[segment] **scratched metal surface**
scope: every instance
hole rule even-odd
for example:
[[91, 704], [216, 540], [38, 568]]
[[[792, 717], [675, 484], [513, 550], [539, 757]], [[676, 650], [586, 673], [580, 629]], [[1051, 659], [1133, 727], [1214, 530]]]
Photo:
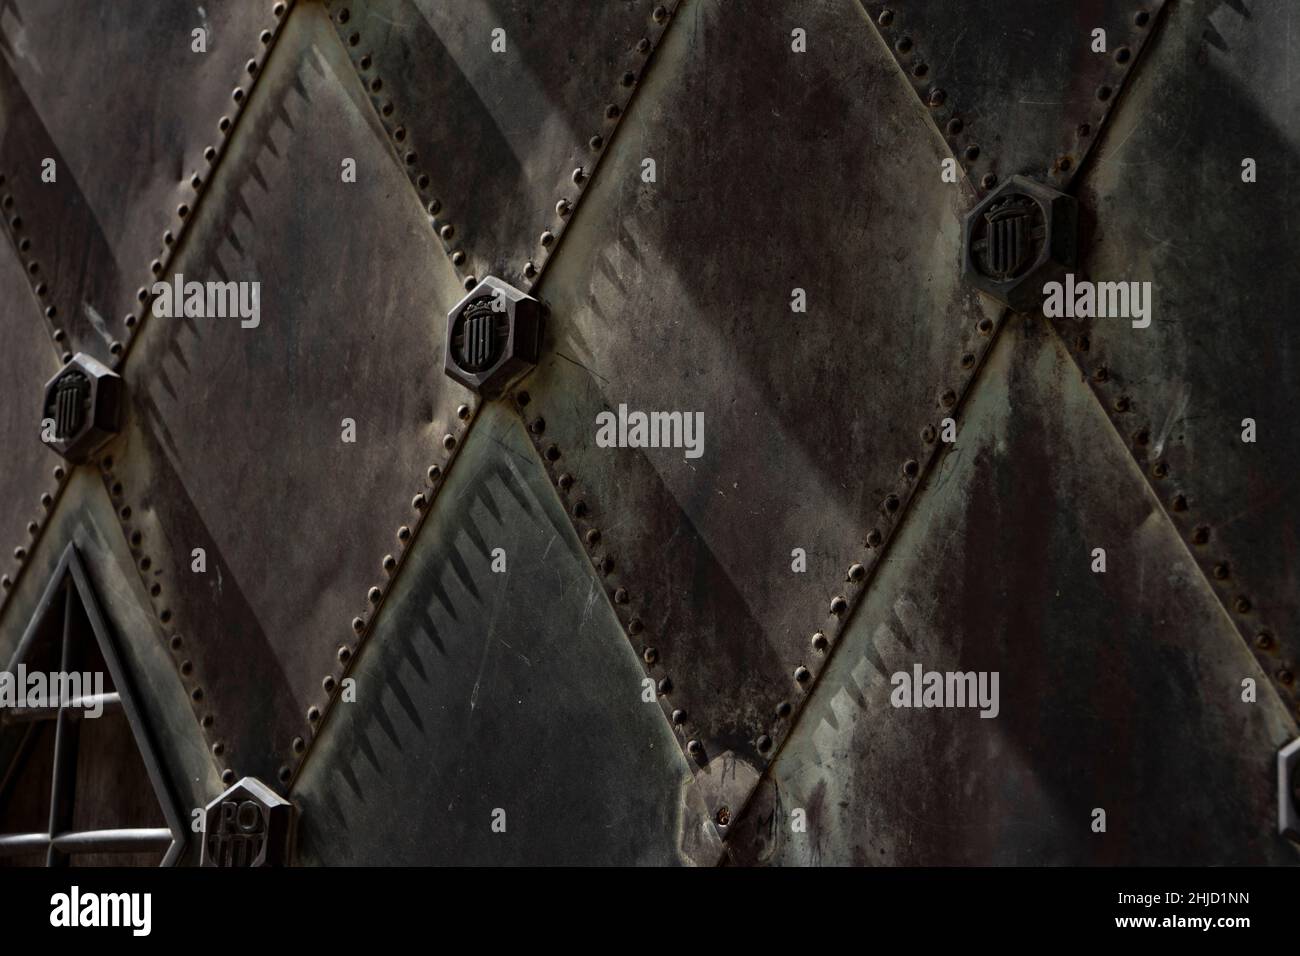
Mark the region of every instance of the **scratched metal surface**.
[[0, 380], [5, 392], [0, 404], [0, 448], [4, 449], [0, 467], [0, 552], [0, 572], [7, 583], [0, 591], [1, 608], [32, 544], [31, 523], [43, 524], [49, 514], [42, 502], [42, 494], [56, 494], [58, 486], [52, 471], [63, 464], [62, 459], [48, 449], [39, 437], [44, 385], [61, 367], [55, 350], [42, 324], [36, 302], [27, 286], [19, 259], [7, 241], [0, 240]]
[[[30, 255], [50, 289], [46, 302], [57, 310], [51, 327], [64, 329], [73, 351], [84, 351], [111, 365], [110, 343], [128, 341], [132, 329], [123, 321], [140, 307], [136, 291], [152, 282], [149, 263], [165, 251], [164, 231], [178, 236], [186, 222], [177, 212], [182, 205], [192, 208], [210, 170], [203, 150], [223, 143], [218, 119], [235, 114], [234, 89], [252, 81], [245, 64], [265, 51], [258, 32], [277, 27], [270, 0], [222, 0], [197, 5], [136, 0], [89, 4], [81, 0], [3, 0], [0, 6], [0, 169], [5, 171], [32, 246]], [[208, 29], [207, 53], [192, 52], [192, 29]], [[41, 181], [43, 159], [57, 161], [56, 183]], [[197, 190], [190, 181], [196, 173], [201, 181]]]
[[[559, 202], [577, 203], [634, 92], [669, 18], [654, 18], [656, 8], [672, 11], [677, 0], [606, 0], [600, 3], [572, 3], [565, 0], [485, 0], [473, 3], [442, 3], [431, 0], [331, 0], [331, 18], [390, 135], [390, 141], [430, 208], [447, 255], [464, 254], [455, 266], [461, 276], [496, 275], [523, 289], [531, 285], [530, 261], [541, 272], [555, 243], [541, 241], [544, 231], [558, 241], [570, 218], [556, 209]], [[492, 48], [496, 30], [504, 31], [504, 50]]]
[[[973, 184], [982, 190], [1015, 174], [1030, 175], [1059, 189], [1066, 190], [1097, 141], [1158, 20], [1165, 0], [1034, 0], [1030, 2], [989, 4], [975, 16], [969, 4], [956, 0], [865, 0], [862, 4], [899, 63], [900, 71], [916, 92]], [[1105, 52], [1093, 52], [1094, 30], [1105, 30]]]
[[[168, 632], [184, 639], [175, 660], [193, 662], [185, 680], [214, 747], [235, 779], [249, 773], [278, 786], [299, 762], [312, 732], [308, 707], [326, 708], [343, 664], [338, 648], [356, 648], [353, 618], [370, 619], [369, 588], [387, 589], [384, 554], [402, 555], [398, 527], [418, 524], [414, 495], [431, 492], [425, 469], [449, 459], [443, 436], [461, 437], [467, 426], [456, 411], [471, 395], [442, 375], [440, 320], [459, 292], [425, 225], [409, 186], [376, 136], [375, 121], [322, 9], [306, 6], [293, 16], [249, 109], [175, 268], [192, 280], [261, 281], [260, 326], [242, 329], [238, 318], [149, 318], [126, 367], [131, 420], [111, 454], [104, 482], [131, 514], [122, 521], [150, 587], [160, 587], [152, 606]], [[341, 156], [357, 159], [357, 183], [341, 183]], [[207, 573], [191, 572], [192, 549], [206, 549]], [[355, 420], [356, 443], [342, 442], [344, 418]]]
[[[1295, 864], [1296, 847], [1276, 835], [1276, 749], [1296, 735], [1295, 723], [1266, 688], [1266, 675], [1236, 638], [1231, 625], [1060, 343], [1040, 322], [1027, 328], [1018, 322], [1006, 329], [980, 379], [957, 441], [924, 490], [926, 507], [910, 512], [893, 551], [772, 771], [780, 791], [778, 864], [794, 865]], [[927, 670], [999, 671], [1000, 713], [985, 720], [976, 710], [893, 708], [890, 676], [917, 663]], [[1091, 572], [1092, 548], [1106, 548], [1107, 573]], [[1241, 701], [1243, 678], [1258, 682], [1258, 703]], [[1106, 810], [1106, 833], [1091, 831], [1093, 808]], [[791, 832], [793, 810], [806, 811], [807, 832]]]
[[[682, 788], [690, 773], [654, 703], [642, 701], [642, 674], [522, 426], [509, 410], [495, 404], [486, 409], [435, 506], [376, 629], [355, 665], [356, 701], [337, 704], [291, 794], [304, 810], [299, 845], [304, 862], [316, 864], [675, 864]], [[504, 549], [506, 573], [490, 570], [496, 548]], [[504, 809], [505, 833], [492, 831], [492, 813]]]
[[[1154, 318], [1146, 329], [1119, 319], [1060, 320], [1059, 325], [1114, 422], [1212, 584], [1280, 696], [1295, 713], [1300, 706], [1295, 679], [1300, 658], [1300, 427], [1290, 409], [1300, 388], [1300, 335], [1294, 322], [1300, 291], [1295, 264], [1300, 257], [1300, 196], [1290, 185], [1300, 173], [1300, 84], [1295, 83], [1289, 38], [1300, 28], [1300, 11], [1287, 4], [1253, 4], [1248, 12], [1234, 3], [1180, 3], [1169, 13], [1157, 54], [1139, 72], [1130, 104], [1081, 186], [1098, 220], [1084, 265], [1094, 279], [1152, 282]], [[1258, 163], [1258, 182], [1242, 182], [1242, 160], [1248, 156]], [[1246, 417], [1257, 422], [1257, 442], [1240, 440]]]
[[[697, 767], [728, 751], [758, 766], [790, 727], [776, 712], [783, 700], [797, 710], [803, 687], [793, 676], [801, 664], [815, 676], [824, 658], [808, 645], [814, 630], [835, 639], [834, 596], [853, 601], [863, 584], [845, 580], [852, 563], [870, 568], [880, 550], [863, 545], [872, 528], [887, 533], [915, 483], [902, 472], [907, 460], [923, 466], [933, 448], [921, 431], [949, 414], [941, 396], [961, 389], [989, 338], [975, 331], [979, 320], [997, 321], [994, 308], [960, 283], [957, 270], [960, 217], [971, 197], [960, 187], [935, 188], [944, 148], [857, 4], [834, 1], [753, 9], [705, 1], [680, 12], [634, 105], [636, 122], [624, 126], [539, 290], [554, 314], [542, 364], [523, 389], [530, 399], [523, 412], [558, 484], [581, 533], [599, 532], [592, 560], [613, 562], [604, 579], [623, 622], [634, 647], [659, 655], [647, 673], [672, 685], [662, 700], [665, 716], [681, 709], [680, 743], [702, 742]], [[594, 442], [597, 413], [625, 403], [630, 409], [703, 411], [706, 424], [704, 456], [687, 460], [680, 449], [600, 449]], [[822, 47], [816, 56], [791, 53], [790, 24], [799, 22]], [[644, 157], [657, 159], [657, 184], [641, 181]], [[807, 313], [791, 313], [794, 287], [807, 291]], [[794, 547], [807, 549], [807, 573], [791, 571]]]

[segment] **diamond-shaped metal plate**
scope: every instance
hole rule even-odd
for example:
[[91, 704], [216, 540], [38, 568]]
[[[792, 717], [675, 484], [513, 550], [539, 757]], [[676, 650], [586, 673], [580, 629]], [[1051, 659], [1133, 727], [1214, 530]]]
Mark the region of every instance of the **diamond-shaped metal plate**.
[[[653, 699], [644, 701], [641, 672], [523, 428], [507, 408], [486, 407], [353, 670], [355, 701], [337, 703], [294, 787], [293, 798], [304, 807], [299, 850], [304, 862], [347, 865], [444, 863], [658, 865], [675, 862], [682, 785], [691, 775]], [[497, 810], [504, 831], [493, 828]]]
[[[970, 395], [961, 439], [930, 476], [922, 508], [914, 510], [784, 750], [771, 768], [780, 789], [776, 863], [871, 865], [1202, 865], [1296, 863], [1295, 850], [1276, 834], [1276, 750], [1294, 735], [1294, 723], [1264, 685], [1267, 678], [1241, 642], [1056, 337], [1040, 324], [1008, 327]], [[926, 671], [998, 672], [998, 713], [985, 719], [976, 708], [891, 706], [894, 673], [912, 674], [917, 663]], [[1106, 573], [1093, 573], [1094, 547], [1106, 550]], [[1257, 701], [1243, 701], [1245, 679], [1255, 681]], [[1097, 809], [1105, 810], [1105, 832], [1094, 830]]]
[[64, 473], [63, 461], [40, 440], [44, 383], [61, 367], [41, 321], [20, 264], [8, 242], [0, 238], [0, 373], [0, 378], [10, 398], [0, 403], [0, 444], [5, 450], [0, 472], [0, 549], [0, 607], [4, 604], [31, 547], [35, 534], [57, 496], [60, 483], [54, 472]]
[[[524, 385], [523, 413], [637, 651], [653, 650], [647, 673], [666, 686], [661, 700], [699, 766], [726, 752], [760, 765], [775, 751], [826, 655], [811, 644], [818, 631], [832, 644], [936, 445], [932, 427], [951, 414], [997, 323], [996, 312], [960, 282], [956, 252], [969, 194], [938, 179], [944, 150], [854, 1], [807, 4], [700, 3], [669, 30], [635, 106], [637, 121], [623, 128], [539, 292], [553, 309], [542, 365]], [[704, 414], [704, 453], [688, 459], [681, 448], [598, 448], [597, 414], [619, 408]], [[817, 55], [791, 51], [793, 26], [806, 28]], [[657, 182], [642, 180], [644, 158], [656, 159]], [[807, 572], [793, 571], [794, 548], [806, 551]], [[806, 312], [791, 311], [795, 288], [806, 293]], [[863, 546], [872, 530], [882, 537], [875, 547]]]
[[[52, 328], [65, 330], [68, 347], [110, 363], [123, 351], [135, 327], [124, 320], [142, 309], [136, 291], [151, 282], [150, 261], [167, 259], [175, 243], [164, 243], [164, 233], [178, 237], [208, 180], [212, 162], [224, 145], [221, 117], [233, 121], [290, 4], [267, 0], [226, 0], [202, 5], [128, 0], [94, 5], [93, 17], [82, 0], [5, 0], [0, 10], [0, 166], [31, 247], [24, 259], [40, 270], [33, 280], [49, 286], [44, 305], [53, 307]], [[194, 30], [206, 30], [206, 52], [195, 52]], [[55, 160], [55, 182], [42, 180], [45, 159]]]
[[445, 3], [438, 0], [334, 0], [328, 5], [335, 25], [385, 125], [400, 161], [420, 190], [445, 249], [462, 276], [495, 275], [524, 290], [545, 265], [644, 72], [676, 4], [675, 0], [613, 0], [596, 4], [546, 0], [494, 0], [482, 3]]
[[1165, 0], [1044, 0], [995, 4], [976, 10], [961, 0], [862, 0], [865, 9], [973, 184], [983, 191], [1015, 174], [1026, 174], [1064, 190], [1083, 165], [1147, 41], [1155, 30]]
[[[1300, 240], [1289, 225], [1300, 212], [1300, 195], [1287, 186], [1300, 172], [1300, 91], [1290, 82], [1288, 37], [1298, 27], [1294, 11], [1282, 5], [1255, 4], [1248, 15], [1235, 4], [1201, 3], [1170, 10], [1159, 46], [1138, 76], [1114, 134], [1082, 183], [1085, 200], [1096, 208], [1097, 232], [1085, 246], [1084, 268], [1094, 282], [1151, 282], [1150, 325], [1137, 329], [1128, 318], [1062, 319], [1055, 321], [1185, 541], [1280, 695], [1299, 714], [1300, 622], [1300, 432], [1292, 409], [1300, 389], [1295, 363], [1300, 337], [1293, 318], [1300, 298]], [[1246, 159], [1256, 162], [1257, 182], [1242, 181]], [[1243, 442], [1244, 420], [1254, 419], [1257, 441]]]
[[[103, 471], [182, 674], [229, 781], [251, 774], [273, 785], [286, 783], [312, 735], [309, 707], [325, 711], [349, 659], [437, 484], [428, 468], [446, 468], [473, 414], [473, 396], [442, 375], [441, 317], [458, 295], [454, 277], [437, 251], [406, 181], [388, 159], [378, 127], [322, 9], [306, 5], [295, 12], [261, 81], [175, 268], [192, 281], [260, 282], [260, 324], [249, 329], [233, 318], [149, 318], [126, 369], [131, 418]], [[356, 159], [357, 182], [342, 181], [343, 158]], [[206, 572], [193, 571], [195, 548], [205, 551]]]

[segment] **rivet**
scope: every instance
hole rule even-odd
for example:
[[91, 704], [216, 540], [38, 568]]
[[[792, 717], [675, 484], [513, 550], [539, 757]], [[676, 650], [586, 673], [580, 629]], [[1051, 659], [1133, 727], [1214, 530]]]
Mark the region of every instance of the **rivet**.
[[1094, 372], [1093, 377], [1096, 382], [1103, 383], [1109, 380], [1109, 370], [1104, 366], [1099, 366]]
[[624, 87], [630, 87], [635, 83], [636, 77], [634, 72], [627, 71], [622, 75], [621, 82]]
[[282, 17], [285, 11], [285, 3], [281, 2], [276, 2], [272, 8], [273, 14], [276, 18]]
[[697, 739], [690, 739], [687, 744], [687, 751], [691, 756], [698, 757], [702, 754], [702, 746]]
[[766, 753], [771, 749], [772, 743], [771, 738], [766, 735], [760, 735], [757, 740], [756, 743], [758, 750], [762, 753]]
[[466, 257], [464, 252], [460, 250], [457, 250], [451, 253], [451, 260], [454, 265], [459, 266], [465, 262]]
[[629, 597], [626, 588], [620, 587], [614, 591], [614, 599], [615, 603], [622, 604], [628, 603]]
[[657, 691], [659, 695], [667, 695], [671, 693], [673, 685], [670, 678], [664, 676], [657, 684]]
[[301, 737], [295, 737], [292, 742], [292, 748], [295, 754], [302, 754], [305, 750], [305, 740]]
[[611, 103], [606, 106], [605, 113], [606, 118], [610, 120], [617, 119], [621, 113], [620, 107], [616, 103]]
[[579, 500], [574, 503], [572, 510], [574, 515], [579, 518], [585, 517], [588, 513], [588, 508], [585, 502], [581, 500]]
[[638, 40], [636, 46], [636, 50], [640, 53], [645, 54], [649, 52], [651, 45], [650, 39], [643, 37]]
[[868, 547], [875, 548], [879, 547], [882, 542], [883, 537], [881, 533], [878, 529], [871, 529], [866, 536], [866, 543]]
[[1157, 461], [1152, 468], [1152, 475], [1157, 478], [1163, 478], [1167, 476], [1169, 472], [1168, 464], [1162, 461]]
[[423, 493], [417, 493], [413, 498], [411, 503], [414, 510], [422, 510], [426, 504], [426, 499]]
[[932, 107], [940, 107], [944, 102], [946, 97], [944, 90], [936, 88], [930, 91], [928, 98], [928, 104]]
[[232, 100], [237, 103], [241, 103], [245, 95], [245, 90], [241, 87], [237, 87], [231, 92]]
[[686, 720], [687, 715], [685, 711], [681, 709], [674, 709], [671, 715], [672, 722], [677, 725], [683, 724]]
[[957, 398], [955, 391], [950, 389], [944, 391], [940, 397], [941, 404], [946, 408], [951, 408], [955, 405]]
[[453, 225], [449, 223], [441, 226], [439, 230], [439, 234], [442, 239], [449, 241], [454, 236], [455, 232]]
[[218, 124], [219, 130], [223, 133], [228, 132], [232, 123], [228, 117], [223, 116], [220, 119]]
[[960, 365], [963, 370], [969, 370], [975, 365], [975, 355], [972, 353], [965, 353], [961, 358]]
[[545, 429], [545, 422], [543, 418], [537, 416], [529, 425], [529, 431], [535, 435], [540, 435], [544, 433]]
[[195, 687], [191, 693], [191, 696], [194, 701], [200, 701], [203, 697], [203, 691], [201, 687]]
[[915, 478], [919, 472], [919, 463], [913, 459], [908, 459], [902, 466], [901, 470], [903, 475], [908, 478]]
[[1292, 684], [1294, 680], [1294, 674], [1288, 669], [1285, 668], [1278, 671], [1277, 678], [1281, 683], [1288, 686]]
[[435, 483], [440, 479], [442, 474], [441, 469], [437, 464], [430, 466], [427, 470], [427, 478], [431, 484]]
[[865, 569], [863, 565], [856, 563], [850, 566], [847, 576], [848, 580], [852, 582], [860, 582], [865, 576]]
[[776, 717], [779, 719], [787, 718], [791, 713], [792, 709], [790, 703], [783, 701], [777, 704], [775, 711]]
[[572, 486], [574, 482], [573, 476], [567, 473], [560, 475], [557, 481], [558, 486], [565, 491], [569, 490]]
[[588, 545], [593, 546], [597, 545], [601, 539], [601, 535], [598, 529], [594, 528], [590, 528], [586, 533], [585, 537]]
[[878, 23], [883, 26], [888, 26], [893, 22], [894, 14], [892, 10], [886, 9], [881, 11], [878, 17]]
[[205, 728], [211, 728], [214, 722], [214, 717], [210, 714], [205, 714], [201, 720], [201, 725]]
[[367, 593], [367, 598], [369, 603], [377, 605], [380, 601], [382, 597], [382, 592], [380, 588], [376, 587], [371, 587]]
[[559, 459], [561, 456], [558, 446], [554, 444], [549, 444], [544, 453], [547, 460], [553, 462]]
[[1117, 412], [1125, 413], [1131, 410], [1131, 401], [1129, 397], [1125, 395], [1121, 395], [1115, 400], [1114, 407]]
[[994, 324], [991, 318], [985, 317], [980, 319], [977, 325], [977, 331], [981, 334], [987, 335], [992, 332]]
[[653, 20], [657, 23], [664, 23], [668, 17], [668, 11], [664, 6], [660, 5], [655, 7], [652, 13]]
[[306, 716], [309, 722], [314, 723], [318, 721], [320, 717], [320, 712], [319, 708], [314, 705], [308, 708]]
[[823, 632], [817, 632], [812, 635], [810, 643], [813, 649], [818, 652], [824, 652], [828, 646], [828, 641]]
[[409, 540], [411, 534], [409, 526], [400, 526], [396, 534], [397, 537], [400, 542], [405, 542]]
[[268, 30], [264, 30], [259, 36], [260, 42], [264, 45], [269, 45], [273, 37], [272, 33]]
[[291, 771], [289, 767], [282, 765], [279, 769], [278, 775], [279, 779], [282, 783], [288, 783], [291, 778]]
[[1193, 544], [1204, 545], [1209, 541], [1210, 535], [1210, 528], [1203, 526], [1195, 528], [1192, 535]]
[[562, 218], [567, 217], [571, 211], [571, 205], [567, 199], [561, 199], [555, 205], [556, 214]]
[[365, 627], [365, 623], [364, 619], [358, 616], [353, 618], [352, 623], [352, 627], [353, 631], [359, 634], [363, 632]]
[[643, 629], [643, 624], [640, 619], [634, 617], [629, 621], [627, 629], [629, 634], [634, 635], [640, 634]]
[[187, 204], [180, 204], [176, 211], [179, 218], [185, 218], [189, 212], [189, 208]]
[[986, 190], [991, 189], [996, 185], [997, 181], [996, 175], [990, 172], [983, 175], [981, 179], [981, 187]]
[[466, 420], [470, 417], [471, 409], [468, 404], [460, 404], [457, 409], [457, 417], [463, 420]]
[[8, 575], [0, 576], [0, 588], [7, 590], [11, 589], [12, 583], [11, 579]]
[[1186, 496], [1180, 493], [1174, 496], [1172, 503], [1173, 510], [1177, 512], [1183, 512], [1187, 510], [1188, 506], [1188, 502]]
[[935, 429], [932, 425], [926, 425], [921, 432], [921, 437], [924, 442], [928, 444], [932, 443], [936, 440], [937, 433]]
[[525, 276], [528, 278], [536, 277], [537, 271], [536, 265], [530, 260], [525, 263], [523, 271]]
[[456, 446], [457, 441], [454, 435], [448, 434], [443, 437], [442, 443], [445, 450], [449, 451], [453, 450]]
[[441, 210], [441, 203], [439, 199], [435, 198], [430, 200], [426, 207], [430, 215], [435, 215]]
[[658, 659], [658, 654], [656, 649], [652, 647], [646, 647], [643, 652], [643, 659], [647, 665], [654, 665]]
[[336, 685], [336, 679], [331, 675], [327, 675], [322, 681], [322, 688], [328, 693], [332, 693]]
[[913, 42], [909, 36], [903, 36], [896, 42], [896, 49], [901, 53], [908, 53], [912, 48]]
[[53, 498], [49, 493], [43, 493], [40, 497], [40, 503], [43, 508], [48, 509], [52, 506]]
[[602, 573], [606, 575], [612, 573], [615, 565], [614, 559], [611, 556], [607, 555], [602, 557], [599, 563], [599, 567]]
[[[346, 664], [350, 660], [351, 654], [350, 648], [345, 645], [340, 645], [337, 651], [337, 657], [339, 661]], [[330, 688], [326, 687], [326, 691]]]
[[1264, 650], [1268, 650], [1273, 647], [1274, 642], [1271, 633], [1262, 630], [1256, 637], [1256, 644], [1259, 649]]
[[554, 236], [552, 232], [548, 230], [542, 232], [539, 241], [543, 247], [549, 247], [554, 241]]
[[830, 606], [830, 613], [837, 616], [842, 615], [847, 609], [847, 601], [841, 596], [836, 595], [832, 600]]
[[1109, 100], [1113, 91], [1109, 86], [1103, 85], [1098, 88], [1096, 96], [1102, 102]]
[[1250, 600], [1244, 596], [1238, 596], [1235, 600], [1234, 607], [1237, 612], [1243, 614], [1249, 613], [1252, 606]]
[[803, 664], [796, 667], [793, 677], [800, 684], [806, 683], [811, 677], [811, 672]]
[[1131, 57], [1131, 52], [1128, 47], [1120, 47], [1115, 52], [1115, 59], [1117, 63], [1123, 64], [1128, 62]]
[[1077, 133], [1080, 138], [1085, 138], [1089, 136], [1091, 132], [1090, 124], [1085, 123], [1078, 126]]
[[371, 56], [367, 54], [362, 56], [359, 62], [360, 68], [364, 71], [369, 69], [372, 63]]
[[593, 151], [599, 151], [603, 146], [603, 137], [599, 135], [595, 135], [590, 138], [589, 143], [589, 148]]
[[1068, 172], [1072, 167], [1072, 160], [1070, 156], [1066, 155], [1062, 155], [1055, 161], [1055, 168], [1061, 172]]
[[1149, 23], [1150, 15], [1147, 11], [1138, 11], [1135, 15], [1134, 20], [1135, 26], [1144, 27]]
[[14, 549], [13, 555], [15, 559], [20, 562], [26, 557], [26, 549], [20, 546]]
[[976, 144], [969, 144], [964, 151], [964, 155], [967, 162], [973, 162], [977, 160], [980, 154], [980, 147]]
[[123, 350], [123, 344], [119, 341], [114, 340], [110, 344], [109, 350], [112, 355], [116, 356], [122, 354]]
[[173, 651], [178, 650], [182, 647], [182, 637], [179, 635], [173, 635], [170, 640], [170, 645]]
[[233, 770], [229, 769], [224, 769], [221, 776], [223, 784], [229, 785], [234, 783], [235, 779], [235, 774]]
[[1230, 575], [1230, 566], [1225, 562], [1220, 562], [1213, 567], [1213, 576], [1219, 580], [1226, 580]]
[[224, 744], [219, 741], [214, 743], [211, 748], [211, 751], [214, 756], [221, 756], [225, 750]]

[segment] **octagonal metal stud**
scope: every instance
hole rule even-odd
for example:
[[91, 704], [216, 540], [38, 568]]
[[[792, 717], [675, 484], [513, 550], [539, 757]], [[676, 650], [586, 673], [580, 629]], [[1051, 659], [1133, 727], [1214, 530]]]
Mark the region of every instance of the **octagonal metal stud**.
[[448, 314], [445, 353], [445, 372], [453, 379], [481, 394], [491, 397], [502, 393], [537, 363], [540, 351], [544, 306], [537, 300], [493, 276], [483, 278]]
[[291, 861], [296, 825], [296, 807], [254, 777], [244, 777], [205, 807], [201, 867], [241, 868], [288, 865]]
[[1042, 300], [1044, 283], [1060, 279], [1077, 262], [1077, 202], [1073, 197], [1021, 176], [1014, 176], [991, 193], [968, 214], [964, 226], [963, 277], [981, 291], [1018, 312], [1036, 311]]
[[45, 385], [40, 436], [48, 446], [70, 462], [79, 463], [86, 461], [119, 431], [123, 400], [123, 385], [120, 376], [94, 358], [84, 353], [78, 353]]

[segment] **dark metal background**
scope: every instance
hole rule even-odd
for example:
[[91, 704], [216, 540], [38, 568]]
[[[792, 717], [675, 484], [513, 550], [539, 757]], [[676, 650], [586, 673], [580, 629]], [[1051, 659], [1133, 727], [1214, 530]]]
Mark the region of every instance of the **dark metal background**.
[[[0, 249], [2, 543], [20, 548], [0, 598], [0, 658], [14, 645], [65, 545], [75, 541], [102, 596], [182, 808], [203, 806], [237, 778], [252, 774], [296, 801], [303, 863], [1295, 863], [1295, 849], [1276, 835], [1276, 748], [1296, 736], [1296, 430], [1284, 411], [1295, 388], [1290, 188], [1298, 143], [1286, 47], [1295, 11], [1251, 0], [1004, 2], [976, 15], [951, 0], [563, 4], [549, 0], [210, 3], [208, 55], [189, 52], [198, 9], [110, 4], [73, 16], [66, 1], [0, 0], [0, 188], [7, 238]], [[984, 192], [1020, 172], [1079, 196], [1084, 264], [1095, 279], [1155, 282], [1154, 325], [1011, 318], [960, 278], [962, 220]], [[486, 406], [443, 374], [444, 318], [470, 281], [494, 273], [549, 306], [540, 366], [510, 394]], [[41, 385], [78, 349], [120, 366], [130, 405], [122, 434], [89, 465], [66, 469], [37, 439]], [[924, 665], [1002, 671], [1002, 715], [890, 708], [888, 673]], [[261, 322], [145, 317], [152, 276], [261, 282]], [[705, 412], [705, 453], [594, 447], [595, 415], [624, 403], [635, 410]], [[933, 432], [950, 415], [961, 431], [950, 449]], [[43, 156], [59, 159], [58, 184], [39, 183]], [[1092, 27], [1108, 29], [1109, 54], [1089, 52]], [[1108, 548], [1108, 574], [1089, 571], [1091, 547]], [[1242, 157], [1259, 160], [1260, 182], [1240, 183]], [[1241, 418], [1258, 420], [1259, 443], [1239, 442]], [[1242, 678], [1260, 681], [1258, 704], [1240, 702]], [[940, 164], [954, 156], [966, 175], [944, 184]], [[1107, 809], [1108, 833], [1090, 832], [1092, 808]], [[491, 572], [492, 548], [506, 549], [509, 572]]]

